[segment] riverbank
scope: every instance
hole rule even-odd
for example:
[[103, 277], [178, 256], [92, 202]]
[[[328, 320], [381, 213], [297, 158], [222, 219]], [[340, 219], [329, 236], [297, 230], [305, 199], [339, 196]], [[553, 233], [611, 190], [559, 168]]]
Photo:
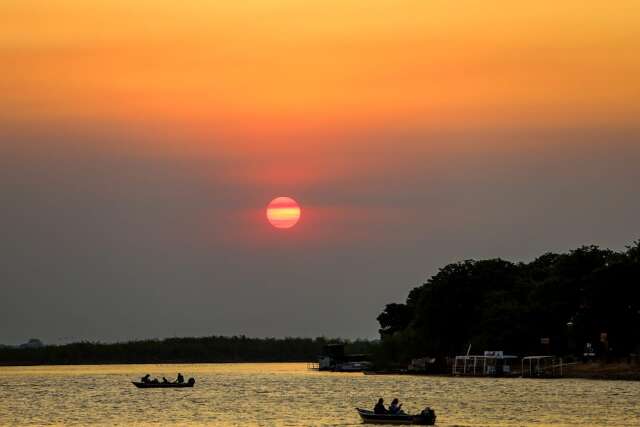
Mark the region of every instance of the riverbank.
[[[565, 365], [562, 377], [555, 378], [575, 378], [599, 380], [615, 380], [640, 381], [640, 363], [635, 363], [617, 362], [604, 364], [597, 362], [581, 363]], [[365, 372], [366, 375], [398, 375], [419, 376], [442, 377], [454, 377], [448, 369], [446, 372], [426, 372], [402, 370], [389, 370], [385, 371], [375, 371]], [[509, 378], [520, 378], [521, 375], [519, 371], [515, 371]], [[476, 377], [483, 377], [479, 375]]]
[[622, 362], [603, 364], [594, 362], [592, 363], [582, 363], [574, 365], [567, 369], [566, 378], [604, 379], [605, 380], [625, 380], [640, 381], [640, 364], [631, 364]]

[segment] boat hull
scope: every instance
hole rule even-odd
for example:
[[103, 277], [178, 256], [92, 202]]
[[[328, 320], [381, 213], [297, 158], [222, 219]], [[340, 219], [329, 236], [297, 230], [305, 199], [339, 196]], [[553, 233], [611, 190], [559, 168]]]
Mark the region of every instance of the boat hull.
[[189, 388], [193, 387], [194, 383], [187, 383], [189, 382], [181, 383], [145, 383], [133, 381], [131, 382], [138, 388]]
[[416, 415], [404, 414], [376, 414], [372, 411], [356, 408], [363, 422], [369, 424], [417, 425], [435, 425], [435, 413], [431, 412], [430, 415], [426, 416], [420, 414]]

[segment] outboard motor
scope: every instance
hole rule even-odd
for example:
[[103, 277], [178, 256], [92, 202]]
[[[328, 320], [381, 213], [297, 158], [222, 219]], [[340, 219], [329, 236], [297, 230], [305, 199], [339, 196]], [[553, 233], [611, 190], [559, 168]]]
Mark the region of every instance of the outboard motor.
[[436, 420], [436, 415], [434, 410], [429, 407], [427, 407], [421, 411], [420, 416], [420, 423], [424, 425], [434, 425]]

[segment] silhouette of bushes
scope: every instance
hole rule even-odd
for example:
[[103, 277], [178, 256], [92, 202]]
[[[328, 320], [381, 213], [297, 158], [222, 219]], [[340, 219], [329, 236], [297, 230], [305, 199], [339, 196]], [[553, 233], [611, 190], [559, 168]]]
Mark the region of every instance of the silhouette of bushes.
[[[194, 338], [171, 338], [160, 340], [147, 340], [108, 344], [97, 342], [84, 342], [61, 345], [50, 345], [39, 348], [0, 348], [0, 364], [9, 365], [58, 364], [143, 363], [251, 362], [295, 362], [315, 361], [326, 343], [341, 341], [322, 338], [250, 338], [243, 336], [224, 337], [220, 336]], [[364, 340], [345, 341], [348, 351], [364, 353], [369, 352], [376, 343]]]

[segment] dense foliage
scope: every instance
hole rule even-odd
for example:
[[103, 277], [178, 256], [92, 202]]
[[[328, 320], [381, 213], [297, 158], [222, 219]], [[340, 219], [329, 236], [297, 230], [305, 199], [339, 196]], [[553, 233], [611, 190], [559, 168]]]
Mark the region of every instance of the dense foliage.
[[564, 254], [547, 253], [529, 263], [514, 263], [500, 259], [492, 259], [479, 261], [469, 260], [448, 265], [421, 286], [413, 289], [404, 304], [388, 304], [378, 318], [383, 345], [382, 350], [386, 359], [405, 363], [411, 357], [463, 355], [470, 344], [476, 353], [485, 350], [503, 350], [515, 355], [545, 353], [564, 355], [581, 355], [587, 343], [591, 343], [598, 356], [625, 356], [639, 350], [640, 338], [640, 240], [624, 252], [616, 252], [594, 246], [585, 246]]
[[[172, 338], [161, 340], [150, 340], [108, 344], [86, 342], [35, 348], [0, 348], [0, 364], [81, 364], [104, 363], [160, 363], [183, 362], [276, 362], [315, 361], [323, 348], [330, 340], [323, 338], [266, 338], [262, 339], [239, 336], [230, 337], [213, 336], [198, 338]], [[368, 353], [375, 344], [369, 341], [358, 340], [346, 343], [346, 351], [356, 353]]]

